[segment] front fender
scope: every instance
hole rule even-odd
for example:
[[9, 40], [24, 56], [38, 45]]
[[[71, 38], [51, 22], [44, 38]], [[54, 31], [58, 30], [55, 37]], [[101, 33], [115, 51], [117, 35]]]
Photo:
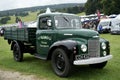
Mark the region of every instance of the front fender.
[[67, 48], [69, 50], [73, 49], [73, 46], [74, 48], [77, 44], [77, 42], [73, 40], [65, 40], [61, 41], [58, 41], [53, 44], [50, 48], [51, 50], [52, 47], [56, 47], [63, 46]]
[[60, 48], [67, 49], [67, 50], [69, 54], [70, 55], [71, 55], [72, 58], [71, 57], [71, 61], [73, 57], [72, 56], [71, 52], [72, 53], [74, 47], [76, 47], [77, 43], [76, 41], [72, 40], [61, 40], [63, 41], [58, 41], [56, 42], [52, 45], [51, 46], [49, 49], [48, 57], [47, 58], [48, 60], [51, 59], [52, 54], [53, 52], [56, 48]]

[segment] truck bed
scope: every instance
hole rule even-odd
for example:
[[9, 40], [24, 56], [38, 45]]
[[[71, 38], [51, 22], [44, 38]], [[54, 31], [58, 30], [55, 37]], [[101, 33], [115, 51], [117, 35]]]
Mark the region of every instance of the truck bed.
[[13, 40], [22, 41], [30, 43], [35, 44], [36, 40], [35, 42], [36, 38], [36, 28], [21, 28], [11, 27], [7, 27], [6, 29], [5, 27], [5, 31], [4, 38], [6, 39]]

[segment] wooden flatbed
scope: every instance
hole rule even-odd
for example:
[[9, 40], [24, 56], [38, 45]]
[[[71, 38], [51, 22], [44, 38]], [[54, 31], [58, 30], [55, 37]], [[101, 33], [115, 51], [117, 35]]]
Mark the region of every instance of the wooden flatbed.
[[4, 38], [9, 40], [13, 40], [22, 41], [33, 44], [35, 45], [36, 40], [35, 42], [36, 38], [36, 32], [37, 28], [20, 28], [12, 27], [8, 27], [4, 29], [6, 30], [5, 31]]

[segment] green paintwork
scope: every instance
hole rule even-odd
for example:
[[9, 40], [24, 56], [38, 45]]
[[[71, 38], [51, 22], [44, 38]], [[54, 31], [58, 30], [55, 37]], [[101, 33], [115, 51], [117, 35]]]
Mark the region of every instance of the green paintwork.
[[53, 44], [56, 37], [56, 35], [54, 31], [52, 30], [37, 30], [37, 34], [36, 32], [37, 36], [36, 34], [37, 39], [36, 37], [37, 42], [36, 40], [37, 48], [37, 53], [41, 56], [46, 58], [47, 55], [49, 50], [49, 47]]

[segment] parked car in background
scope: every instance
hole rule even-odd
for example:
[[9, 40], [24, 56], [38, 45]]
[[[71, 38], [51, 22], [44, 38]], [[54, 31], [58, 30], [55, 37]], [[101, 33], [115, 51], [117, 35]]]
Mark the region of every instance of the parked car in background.
[[104, 19], [100, 20], [100, 21], [97, 27], [97, 31], [100, 33], [106, 33], [110, 32], [111, 26], [111, 20], [113, 19]]
[[0, 27], [0, 36], [3, 36], [4, 34], [4, 30], [6, 30], [2, 27]]
[[120, 15], [117, 16], [117, 17], [112, 20], [111, 33], [112, 34], [120, 34]]
[[118, 16], [115, 14], [110, 15], [108, 17], [110, 18], [114, 18]]
[[27, 27], [37, 27], [37, 21], [35, 21], [33, 22], [28, 24]]

